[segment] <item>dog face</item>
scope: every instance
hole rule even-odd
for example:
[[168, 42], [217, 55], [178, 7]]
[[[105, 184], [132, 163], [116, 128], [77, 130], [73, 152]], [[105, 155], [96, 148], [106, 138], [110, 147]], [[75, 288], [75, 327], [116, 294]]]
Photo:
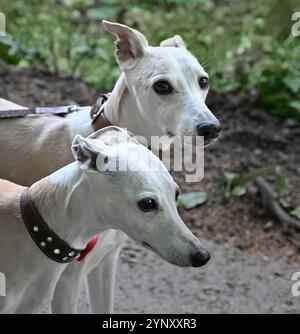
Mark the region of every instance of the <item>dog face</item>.
[[[125, 131], [115, 127], [109, 127], [94, 134], [87, 139], [77, 136], [73, 143], [73, 152], [81, 167], [86, 173], [89, 185], [89, 191], [93, 194], [92, 199], [98, 217], [102, 217], [102, 220], [112, 222], [113, 228], [121, 230], [133, 239], [154, 251], [167, 261], [180, 266], [193, 266], [198, 267], [207, 263], [210, 257], [208, 252], [181, 220], [176, 207], [176, 198], [178, 194], [178, 187], [161, 161], [149, 150], [138, 142]], [[104, 206], [99, 206], [99, 196], [105, 196], [107, 200]]]
[[202, 245], [198, 239], [194, 236], [181, 219], [178, 213], [176, 205], [176, 200], [178, 192], [178, 186], [172, 179], [167, 171], [151, 172], [144, 173], [140, 172], [129, 173], [128, 177], [124, 180], [126, 185], [118, 195], [118, 201], [123, 202], [129, 210], [124, 210], [120, 219], [121, 225], [118, 227], [128, 234], [133, 239], [155, 252], [168, 262], [182, 267], [193, 266], [198, 267], [207, 263], [209, 259], [209, 253]]
[[[181, 37], [177, 35], [162, 42], [159, 47], [150, 47], [144, 35], [135, 30], [120, 24], [104, 21], [104, 27], [117, 36], [117, 60], [124, 73], [128, 89], [134, 98], [141, 116], [146, 123], [148, 128], [152, 131], [151, 135], [187, 136], [203, 135], [207, 143], [218, 137], [220, 130], [220, 123], [208, 108], [205, 103], [209, 87], [209, 76], [196, 59], [187, 49]], [[139, 131], [132, 128], [133, 133], [140, 133]]]

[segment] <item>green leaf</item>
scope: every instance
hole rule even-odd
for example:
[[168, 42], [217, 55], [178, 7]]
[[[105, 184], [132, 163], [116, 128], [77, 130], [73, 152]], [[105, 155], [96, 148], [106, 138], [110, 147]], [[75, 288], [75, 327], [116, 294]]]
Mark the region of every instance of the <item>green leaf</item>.
[[288, 187], [287, 183], [283, 174], [282, 168], [279, 166], [277, 166], [275, 170], [276, 180], [276, 191], [278, 198], [278, 199], [282, 199], [287, 193], [288, 191]]
[[294, 216], [298, 219], [300, 220], [300, 206], [296, 207], [295, 209], [290, 212], [290, 214]]
[[293, 93], [297, 93], [300, 92], [300, 78], [296, 76], [292, 77], [289, 77], [283, 78], [283, 81], [286, 85]]
[[0, 40], [0, 59], [2, 59], [5, 63], [9, 64], [16, 65], [20, 62], [21, 59], [20, 58], [15, 51], [14, 53], [12, 52], [13, 46], [12, 44], [11, 44], [9, 39], [4, 39], [4, 38]]
[[207, 201], [207, 193], [203, 192], [189, 192], [191, 193], [186, 193], [179, 195], [177, 202], [177, 207], [180, 208], [187, 210], [203, 204]]
[[222, 176], [228, 181], [231, 182], [239, 177], [238, 174], [230, 172], [224, 170], [224, 171], [221, 172]]
[[290, 107], [297, 110], [299, 113], [300, 111], [300, 101], [291, 101], [289, 104]]
[[236, 197], [240, 197], [244, 195], [245, 195], [246, 191], [246, 188], [242, 186], [236, 186], [232, 191], [232, 195]]
[[231, 172], [226, 171], [222, 171], [221, 174], [225, 180], [225, 187], [224, 191], [225, 195], [226, 198], [230, 198], [232, 196], [239, 197], [243, 196], [246, 192], [246, 185], [250, 182], [255, 181], [258, 177], [274, 172], [274, 167], [270, 166], [266, 166], [268, 167], [264, 167], [255, 169], [248, 173], [242, 176], [239, 175]]

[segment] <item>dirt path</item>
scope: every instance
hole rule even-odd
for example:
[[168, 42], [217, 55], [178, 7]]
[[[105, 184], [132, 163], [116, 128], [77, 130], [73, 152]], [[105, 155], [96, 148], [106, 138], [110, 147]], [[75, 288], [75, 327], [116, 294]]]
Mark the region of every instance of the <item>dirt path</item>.
[[[267, 261], [231, 248], [226, 248], [211, 242], [205, 243], [213, 254], [210, 264], [201, 269], [191, 269], [179, 268], [167, 263], [154, 254], [137, 246], [130, 242], [127, 249], [123, 253], [128, 258], [128, 252], [135, 254], [137, 263], [131, 264], [121, 259], [119, 263], [115, 305], [116, 313], [300, 313], [300, 297], [293, 297], [291, 293], [292, 282], [290, 278], [294, 272], [300, 271], [300, 266], [289, 265], [282, 261]], [[88, 313], [88, 305], [85, 295], [82, 294], [79, 313]]]

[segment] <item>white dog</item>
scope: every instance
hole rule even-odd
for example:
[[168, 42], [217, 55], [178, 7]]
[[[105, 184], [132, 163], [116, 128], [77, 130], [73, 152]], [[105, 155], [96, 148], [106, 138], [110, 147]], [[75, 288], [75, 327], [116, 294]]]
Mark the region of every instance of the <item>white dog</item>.
[[[27, 216], [23, 214], [28, 208], [23, 201], [20, 208], [20, 198], [24, 188], [8, 181], [0, 180], [0, 256], [1, 270], [5, 273], [7, 282], [7, 297], [0, 297], [0, 313], [31, 313], [41, 311], [51, 300], [57, 282], [66, 266], [63, 261], [74, 259], [76, 251], [71, 251], [66, 258], [61, 247], [50, 251], [52, 245], [60, 239], [73, 249], [83, 249], [91, 237], [110, 228], [121, 230], [138, 242], [144, 244], [169, 262], [182, 266], [201, 266], [209, 260], [209, 254], [181, 220], [176, 208], [176, 195], [179, 189], [162, 163], [153, 153], [139, 143], [125, 131], [115, 127], [109, 127], [94, 134], [86, 139], [78, 135], [73, 142], [73, 153], [77, 161], [66, 166], [51, 175], [32, 185], [29, 190], [30, 197], [42, 218], [38, 218], [37, 223], [31, 227], [25, 226]], [[39, 219], [43, 220], [55, 235], [52, 239], [48, 237], [43, 237]], [[128, 162], [128, 171], [111, 171], [116, 162]], [[35, 242], [40, 244], [50, 255], [46, 256], [37, 246]], [[145, 172], [148, 162], [157, 169]], [[35, 218], [37, 210], [33, 209]], [[130, 166], [135, 167], [133, 172]]]
[[[220, 124], [206, 106], [205, 101], [208, 91], [208, 76], [200, 64], [187, 50], [181, 38], [177, 36], [162, 42], [160, 47], [150, 47], [145, 37], [141, 33], [126, 26], [114, 23], [104, 22], [105, 27], [117, 36], [117, 60], [123, 72], [105, 106], [105, 118], [111, 123], [127, 128], [135, 134], [147, 137], [166, 135], [170, 136], [201, 135], [210, 140], [218, 136]], [[86, 136], [108, 124], [101, 118], [93, 124], [89, 114], [90, 107], [69, 115], [63, 119], [53, 116], [30, 116], [20, 119], [0, 120], [0, 143], [2, 148], [0, 152], [0, 176], [22, 185], [29, 185], [70, 162], [73, 158], [68, 149], [72, 139], [77, 133]], [[76, 306], [81, 284], [87, 273], [90, 301], [93, 312], [102, 313], [112, 312], [113, 300], [114, 272], [119, 251], [125, 238], [124, 234], [118, 231], [110, 231], [100, 234], [101, 241], [83, 264], [70, 264], [58, 283], [53, 304], [53, 312], [70, 313], [76, 312]], [[0, 100], [0, 109], [15, 108]]]

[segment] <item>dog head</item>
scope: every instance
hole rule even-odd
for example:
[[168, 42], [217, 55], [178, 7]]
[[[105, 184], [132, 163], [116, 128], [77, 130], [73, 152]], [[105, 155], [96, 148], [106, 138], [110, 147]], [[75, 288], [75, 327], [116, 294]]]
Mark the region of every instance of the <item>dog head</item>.
[[[103, 23], [106, 29], [117, 36], [116, 44], [117, 48], [116, 54], [117, 60], [124, 74], [127, 87], [134, 99], [143, 120], [151, 131], [150, 135], [160, 136], [164, 135], [175, 136], [203, 136], [207, 143], [218, 137], [220, 130], [220, 123], [208, 108], [205, 103], [209, 88], [209, 76], [193, 55], [188, 51], [182, 38], [177, 35], [162, 42], [159, 47], [150, 47], [146, 38], [142, 33], [127, 26], [105, 21]], [[136, 134], [144, 134], [140, 130], [126, 126]]]
[[[144, 146], [138, 143], [136, 139], [126, 131], [116, 127], [109, 127], [99, 131], [87, 138], [76, 136], [72, 147], [74, 155], [85, 175], [88, 184], [90, 205], [95, 209], [95, 222], [101, 216], [101, 221], [110, 222], [108, 228], [120, 229], [136, 241], [151, 249], [169, 262], [181, 266], [201, 266], [207, 263], [209, 259], [209, 253], [181, 220], [176, 207], [176, 198], [178, 194], [178, 187], [161, 161], [149, 150]], [[101, 195], [101, 206], [99, 199]]]

